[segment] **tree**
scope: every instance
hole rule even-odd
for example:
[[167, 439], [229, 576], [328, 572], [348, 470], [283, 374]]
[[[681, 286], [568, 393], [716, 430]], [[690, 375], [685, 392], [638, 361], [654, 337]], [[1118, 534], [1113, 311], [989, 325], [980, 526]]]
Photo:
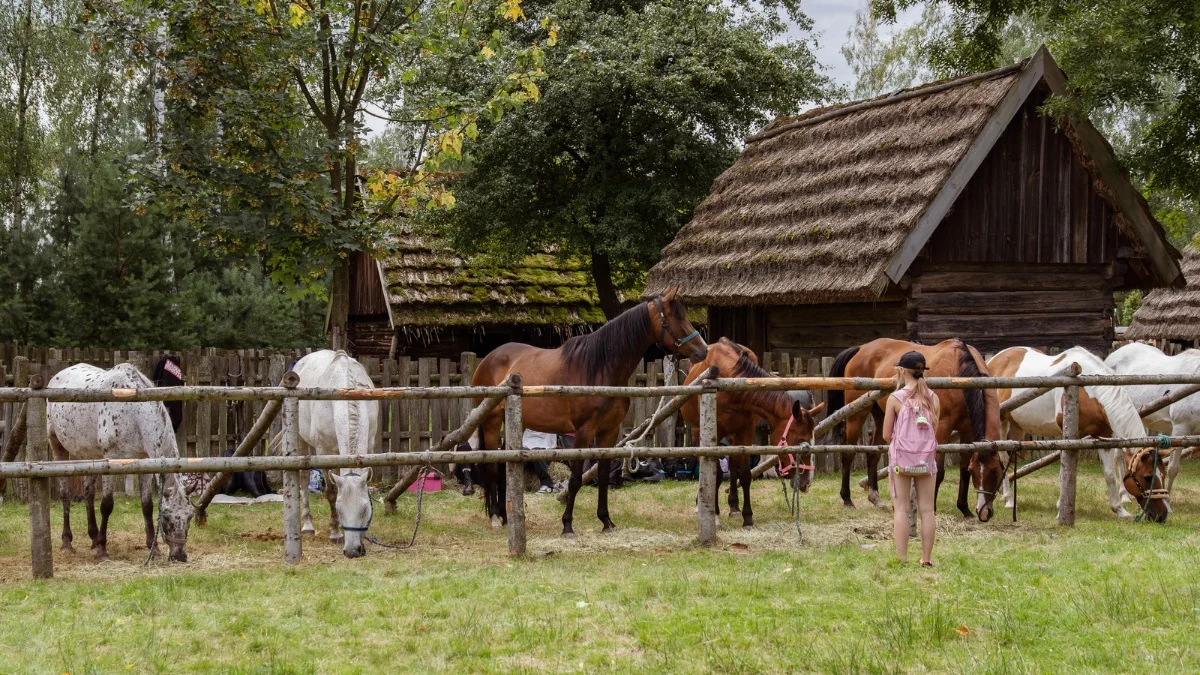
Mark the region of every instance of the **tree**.
[[886, 39], [879, 33], [883, 22], [871, 11], [857, 10], [855, 16], [855, 24], [847, 33], [847, 40], [840, 50], [855, 75], [853, 94], [856, 99], [869, 98], [936, 79], [924, 49], [947, 29], [947, 18], [940, 4], [928, 4], [923, 10], [921, 19], [912, 26], [896, 32]]
[[[452, 0], [172, 0], [160, 8], [119, 0], [95, 0], [91, 22], [98, 35], [127, 47], [140, 67], [165, 72], [166, 108], [160, 156], [143, 163], [146, 181], [154, 186], [146, 198], [168, 205], [170, 214], [191, 224], [217, 249], [231, 254], [265, 250], [272, 278], [301, 294], [322, 288], [332, 266], [334, 345], [339, 346], [348, 308], [348, 253], [383, 245], [382, 219], [400, 210], [449, 207], [454, 201], [446, 187], [426, 180], [442, 161], [460, 157], [463, 135], [471, 136], [479, 115], [497, 116], [535, 95], [541, 54], [535, 26], [524, 30], [526, 41], [501, 55], [509, 76], [484, 95], [465, 97], [446, 91], [421, 91], [409, 84], [422, 79], [422, 71], [447, 67], [441, 60], [465, 63], [495, 56], [498, 48], [476, 30], [478, 17], [496, 15], [511, 23], [524, 20], [519, 0], [497, 0], [491, 3]], [[421, 155], [408, 172], [379, 172], [370, 177], [365, 197], [359, 159], [366, 141], [363, 117], [370, 112], [390, 118], [389, 109], [401, 103], [419, 114], [399, 122], [421, 129]]]
[[[1123, 157], [1147, 188], [1194, 201], [1200, 193], [1200, 85], [1200, 3], [1169, 0], [950, 0], [953, 28], [928, 44], [931, 62], [939, 71], [956, 72], [982, 70], [1000, 65], [1013, 22], [1032, 19], [1044, 35], [1047, 44], [1070, 77], [1071, 97], [1051, 99], [1050, 109], [1054, 114], [1079, 115], [1140, 120], [1132, 130], [1131, 143]], [[919, 0], [873, 0], [872, 10], [893, 22], [897, 11], [917, 4]]]
[[[457, 168], [464, 172], [453, 181], [457, 204], [453, 210], [431, 214], [432, 227], [448, 232], [460, 249], [512, 258], [547, 249], [588, 262], [604, 314], [611, 317], [620, 312], [617, 288], [640, 279], [707, 193], [712, 180], [736, 159], [742, 139], [774, 115], [794, 112], [805, 102], [824, 99], [830, 83], [815, 71], [815, 59], [806, 40], [785, 40], [784, 9], [804, 29], [810, 23], [795, 7], [722, 3], [715, 0], [663, 1], [560, 0], [525, 8], [533, 17], [554, 22], [558, 46], [546, 52], [546, 79], [540, 100], [495, 121], [480, 121], [480, 139]], [[500, 76], [494, 71], [454, 77], [448, 87], [489, 89]]]

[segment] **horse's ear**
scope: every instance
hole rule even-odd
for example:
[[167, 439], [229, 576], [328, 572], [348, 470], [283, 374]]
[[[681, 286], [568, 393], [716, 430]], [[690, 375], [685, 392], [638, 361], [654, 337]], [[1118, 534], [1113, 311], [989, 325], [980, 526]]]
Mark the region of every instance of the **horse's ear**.
[[371, 467], [366, 467], [362, 472], [362, 478], [365, 485], [370, 479], [372, 470]]
[[333, 481], [336, 486], [340, 488], [342, 483], [341, 484], [342, 478], [339, 473], [330, 470], [327, 474], [327, 478]]
[[822, 402], [811, 408], [807, 411], [812, 415], [817, 415], [824, 411], [826, 406], [826, 402]]
[[793, 418], [798, 419], [802, 419], [802, 414], [804, 410], [803, 406], [799, 400], [793, 400], [792, 405], [792, 409], [791, 414]]

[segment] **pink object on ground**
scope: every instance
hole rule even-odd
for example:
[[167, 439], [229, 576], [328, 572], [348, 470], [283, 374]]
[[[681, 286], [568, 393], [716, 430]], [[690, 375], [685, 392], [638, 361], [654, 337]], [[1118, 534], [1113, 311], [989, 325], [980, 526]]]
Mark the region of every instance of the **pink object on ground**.
[[[424, 479], [424, 492], [434, 492], [441, 491], [443, 483], [441, 476], [435, 473], [428, 473]], [[420, 481], [418, 480], [409, 485], [407, 489], [408, 492], [416, 492], [419, 487]]]

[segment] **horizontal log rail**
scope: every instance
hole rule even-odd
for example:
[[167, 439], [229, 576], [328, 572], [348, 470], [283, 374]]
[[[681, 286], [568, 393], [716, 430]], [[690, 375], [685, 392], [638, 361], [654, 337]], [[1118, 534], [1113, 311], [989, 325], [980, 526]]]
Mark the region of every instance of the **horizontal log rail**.
[[[84, 460], [0, 463], [0, 476], [11, 478], [44, 478], [89, 475], [124, 475], [172, 473], [265, 471], [405, 466], [456, 462], [471, 463], [509, 463], [533, 461], [575, 461], [589, 459], [638, 459], [686, 457], [714, 457], [758, 455], [780, 452], [781, 448], [774, 446], [716, 446], [658, 448], [597, 448], [493, 450], [387, 453], [359, 455], [208, 457], [200, 458], [159, 458], [120, 460]], [[997, 441], [939, 444], [939, 452], [1074, 450], [1147, 447], [1159, 444], [1162, 439], [1154, 437], [1127, 439], [1097, 439], [1018, 441]], [[828, 445], [810, 447], [813, 454], [832, 454], [856, 451], [884, 451], [887, 446]], [[1171, 447], [1200, 447], [1200, 435], [1168, 438]], [[781, 450], [801, 450], [798, 446]]]
[[[183, 386], [136, 389], [91, 389], [49, 388], [38, 390], [27, 388], [0, 388], [0, 402], [19, 402], [34, 398], [44, 398], [52, 402], [129, 402], [191, 400], [203, 401], [274, 400], [292, 397], [302, 400], [417, 400], [472, 398], [511, 395], [513, 390], [505, 386], [483, 387], [407, 387], [355, 389], [260, 387]], [[642, 398], [699, 394], [709, 390], [724, 392], [827, 390], [886, 391], [895, 387], [892, 378], [773, 377], [769, 378], [723, 378], [704, 381], [700, 384], [644, 387], [632, 386], [524, 386], [518, 391], [521, 397], [623, 397]], [[1069, 386], [1200, 385], [1200, 375], [1096, 375], [1017, 377], [961, 377], [925, 378], [931, 389], [1050, 388]]]
[[[872, 406], [891, 390], [881, 390], [872, 392], [859, 398], [849, 405], [844, 407], [818, 423], [813, 432], [812, 437], [819, 440], [841, 423], [848, 418], [855, 415]], [[778, 463], [779, 455], [774, 454], [762, 460], [751, 472], [751, 478], [757, 478]]]

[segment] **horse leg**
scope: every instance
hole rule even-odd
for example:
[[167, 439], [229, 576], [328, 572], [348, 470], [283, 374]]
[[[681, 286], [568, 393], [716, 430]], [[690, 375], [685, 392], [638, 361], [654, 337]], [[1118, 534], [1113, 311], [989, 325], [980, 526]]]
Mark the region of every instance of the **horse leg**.
[[569, 462], [571, 473], [567, 489], [567, 501], [564, 513], [562, 517], [563, 529], [561, 537], [569, 538], [575, 538], [575, 534], [572, 527], [573, 517], [573, 512], [576, 496], [582, 485], [583, 466], [583, 462], [578, 460]]
[[971, 518], [975, 515], [971, 510], [969, 506], [969, 490], [971, 483], [971, 478], [969, 464], [970, 455], [967, 453], [959, 453], [960, 463], [959, 470], [960, 476], [960, 480], [958, 492], [957, 506], [964, 517]]
[[[888, 509], [891, 505], [882, 502], [879, 495], [878, 468], [882, 454], [878, 452], [868, 452], [866, 457], [868, 484], [868, 501], [878, 508]], [[876, 406], [871, 410], [874, 423], [872, 437], [872, 445], [878, 445], [883, 444], [882, 432], [883, 422], [883, 412]]]
[[[739, 480], [743, 493], [744, 506], [742, 511], [743, 517], [743, 528], [754, 528], [753, 511], [751, 505], [750, 493], [751, 479], [751, 473], [750, 458], [746, 456], [738, 457]], [[731, 479], [733, 475], [733, 468], [731, 465]]]
[[1101, 459], [1109, 494], [1110, 509], [1121, 519], [1132, 519], [1132, 515], [1123, 507], [1120, 491], [1120, 485], [1116, 473], [1117, 449], [1102, 449], [1097, 451]]
[[[603, 525], [602, 532], [607, 533], [615, 531], [616, 527], [611, 519], [608, 506], [608, 490], [611, 477], [612, 460], [599, 460], [597, 481], [598, 487], [598, 497], [597, 516]], [[612, 447], [615, 443], [620, 430], [618, 428], [598, 434], [596, 438], [597, 447]]]
[[103, 494], [101, 502], [101, 518], [96, 558], [100, 561], [108, 560], [109, 556], [107, 550], [107, 529], [110, 516], [113, 510], [114, 502], [113, 490], [114, 491], [113, 481], [111, 476], [103, 476]]
[[337, 544], [343, 541], [344, 536], [340, 529], [340, 525], [336, 509], [337, 491], [337, 483], [330, 479], [326, 481], [325, 490], [325, 495], [330, 508], [329, 535], [329, 540], [333, 543]]
[[937, 504], [937, 497], [940, 491], [940, 487], [945, 477], [945, 458], [944, 454], [939, 453], [936, 461], [937, 467], [937, 471], [935, 483], [934, 502], [934, 511], [936, 514]]
[[[729, 491], [728, 496], [729, 514], [730, 518], [741, 514], [738, 491], [739, 481], [740, 476], [738, 463], [740, 457], [730, 456], [727, 461], [729, 472]], [[719, 475], [718, 482], [724, 477]]]
[[1178, 448], [1172, 454], [1168, 462], [1165, 489], [1170, 493], [1172, 489], [1174, 481], [1180, 470], [1181, 466], [1182, 455], [1184, 450], [1183, 448]]
[[[66, 552], [73, 552], [73, 537], [70, 522], [71, 499], [70, 488], [70, 481], [68, 477], [60, 478], [58, 483], [63, 509], [63, 521], [61, 551]], [[52, 458], [56, 461], [61, 461], [69, 459], [69, 455], [58, 440], [52, 431], [49, 436], [52, 453]]]
[[[299, 470], [297, 473], [297, 479], [302, 498], [302, 520], [301, 535], [315, 535], [315, 528], [312, 521], [310, 502], [310, 493], [308, 488], [310, 477], [310, 471], [306, 470]], [[299, 446], [299, 453], [305, 456], [310, 456], [314, 455], [312, 446], [301, 440]], [[327, 477], [326, 483], [330, 482]]]
[[99, 529], [96, 516], [95, 501], [97, 481], [100, 478], [96, 476], [90, 476], [85, 479], [85, 495], [88, 524], [88, 532], [91, 543], [91, 549], [96, 550], [99, 546]]
[[[842, 453], [842, 483], [840, 495], [846, 508], [856, 508], [851, 499], [850, 476], [855, 453]], [[857, 445], [861, 435], [863, 421], [860, 416], [846, 421], [845, 425], [845, 440], [847, 444]]]
[[154, 490], [154, 481], [152, 477], [143, 474], [138, 476], [138, 484], [146, 535], [146, 545], [152, 559], [160, 556], [158, 545], [158, 538], [154, 518], [154, 506], [153, 502]]

